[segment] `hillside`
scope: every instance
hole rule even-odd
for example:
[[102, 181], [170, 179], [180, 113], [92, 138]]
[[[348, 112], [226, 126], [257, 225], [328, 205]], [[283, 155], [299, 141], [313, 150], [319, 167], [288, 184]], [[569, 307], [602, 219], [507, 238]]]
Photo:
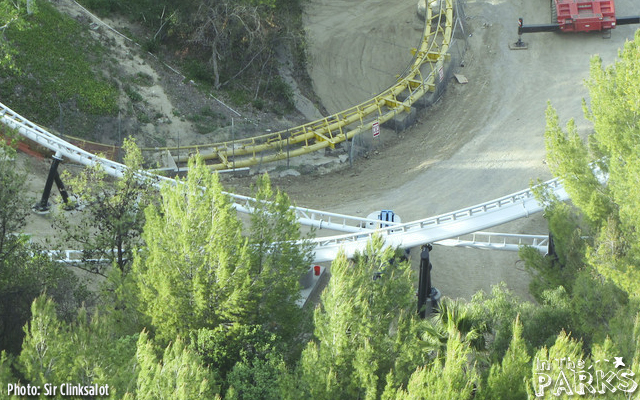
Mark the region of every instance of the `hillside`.
[[[113, 13], [99, 19], [74, 1], [38, 2], [38, 12], [26, 19], [29, 29], [9, 29], [7, 37], [16, 50], [15, 69], [3, 68], [0, 72], [0, 88], [3, 94], [3, 101], [16, 111], [58, 133], [118, 146], [126, 136], [134, 136], [142, 147], [159, 147], [168, 145], [206, 143], [228, 139], [232, 118], [236, 137], [252, 136], [267, 129], [281, 129], [300, 123], [304, 118], [287, 99], [265, 103], [262, 96], [278, 99], [269, 88], [253, 97], [229, 84], [224, 90], [215, 90], [206, 78], [206, 63], [188, 54], [181, 54], [176, 43], [156, 46], [153, 55], [145, 43], [155, 33], [132, 18]], [[288, 94], [292, 89], [281, 82], [278, 90]], [[51, 49], [43, 54], [41, 48]]]

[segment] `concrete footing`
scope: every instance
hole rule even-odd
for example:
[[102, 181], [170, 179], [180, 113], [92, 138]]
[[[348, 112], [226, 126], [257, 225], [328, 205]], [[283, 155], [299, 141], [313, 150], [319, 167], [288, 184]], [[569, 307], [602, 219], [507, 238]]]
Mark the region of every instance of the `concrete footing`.
[[[429, 92], [413, 102], [411, 106], [421, 110], [422, 109], [427, 108], [434, 104], [437, 99], [435, 92]], [[408, 94], [402, 93], [397, 96], [397, 100], [404, 102], [408, 98]]]
[[437, 312], [442, 296], [442, 294], [438, 289], [434, 287], [430, 295], [427, 299], [427, 304], [431, 303], [431, 308], [427, 307], [427, 316], [435, 312]]
[[412, 106], [410, 112], [406, 112], [399, 114], [395, 117], [383, 124], [384, 127], [395, 130], [399, 132], [404, 130], [411, 126], [416, 120], [417, 116], [417, 109]]

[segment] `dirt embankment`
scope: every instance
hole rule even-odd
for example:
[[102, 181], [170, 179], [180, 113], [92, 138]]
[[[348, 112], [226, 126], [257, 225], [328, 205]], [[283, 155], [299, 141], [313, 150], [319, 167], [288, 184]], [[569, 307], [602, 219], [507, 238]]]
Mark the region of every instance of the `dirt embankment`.
[[296, 113], [283, 117], [269, 112], [236, 105], [222, 94], [214, 95], [182, 74], [179, 66], [185, 61], [183, 52], [161, 46], [156, 50], [159, 57], [146, 51], [136, 40], [141, 42], [154, 34], [123, 18], [111, 17], [98, 18], [73, 0], [60, 0], [54, 3], [59, 10], [87, 26], [93, 37], [107, 49], [107, 55], [101, 59], [101, 73], [107, 76], [121, 88], [118, 116], [100, 118], [103, 122], [97, 125], [92, 139], [109, 144], [118, 144], [127, 136], [134, 136], [142, 147], [158, 147], [219, 142], [230, 139], [231, 123], [233, 118], [236, 137], [247, 137], [263, 133], [267, 130], [280, 130], [304, 122], [303, 114]]

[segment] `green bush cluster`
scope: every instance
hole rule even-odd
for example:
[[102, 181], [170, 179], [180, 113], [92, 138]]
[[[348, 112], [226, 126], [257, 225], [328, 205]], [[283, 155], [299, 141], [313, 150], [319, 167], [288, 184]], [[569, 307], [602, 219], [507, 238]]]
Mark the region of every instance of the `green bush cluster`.
[[14, 56], [15, 69], [0, 68], [0, 88], [3, 93], [4, 101], [10, 104], [17, 110], [32, 119], [44, 124], [50, 124], [58, 119], [61, 106], [70, 107], [84, 113], [95, 115], [114, 115], [117, 111], [118, 89], [103, 76], [96, 71], [94, 65], [99, 65], [107, 50], [91, 39], [86, 29], [76, 21], [61, 14], [50, 4], [43, 2], [39, 7], [37, 12], [27, 18], [29, 25], [28, 29], [9, 28], [6, 34], [8, 40], [16, 52]]

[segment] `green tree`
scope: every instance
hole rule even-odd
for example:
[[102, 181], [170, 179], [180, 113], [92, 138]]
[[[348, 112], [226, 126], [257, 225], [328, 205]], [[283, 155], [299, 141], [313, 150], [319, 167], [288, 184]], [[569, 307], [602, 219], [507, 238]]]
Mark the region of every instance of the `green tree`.
[[450, 335], [446, 348], [446, 356], [442, 359], [438, 359], [430, 365], [418, 367], [411, 377], [405, 389], [398, 390], [395, 398], [399, 400], [436, 399], [466, 400], [474, 397], [474, 393], [479, 379], [474, 364], [469, 364], [469, 358], [471, 351], [459, 335]]
[[146, 332], [142, 332], [138, 340], [136, 358], [138, 373], [134, 399], [147, 400], [176, 399], [183, 400], [220, 398], [217, 395], [218, 391], [215, 378], [211, 372], [205, 367], [197, 354], [189, 349], [184, 341], [178, 338], [167, 346], [161, 358], [156, 356], [156, 351]]
[[[230, 385], [234, 385], [234, 379], [227, 379], [228, 374], [239, 364], [243, 364], [236, 373], [235, 386], [236, 395], [241, 396], [244, 391], [244, 385], [245, 377], [250, 377], [253, 373], [254, 368], [275, 368], [270, 371], [277, 371], [282, 352], [280, 348], [282, 344], [274, 333], [270, 333], [260, 325], [222, 324], [213, 329], [203, 328], [190, 333], [190, 348], [200, 355], [203, 361], [219, 379], [221, 383], [221, 393], [225, 394]], [[237, 387], [239, 382], [243, 388]]]
[[488, 341], [489, 359], [491, 363], [500, 363], [507, 351], [513, 336], [513, 324], [519, 314], [523, 327], [522, 336], [530, 353], [544, 345], [551, 346], [555, 341], [558, 334], [563, 330], [572, 331], [573, 327], [570, 300], [562, 286], [548, 290], [542, 293], [538, 304], [523, 301], [515, 295], [502, 283], [493, 287], [490, 296], [481, 291], [475, 294], [468, 306], [473, 319], [479, 319], [486, 325], [491, 337]]
[[11, 369], [12, 360], [3, 349], [3, 351], [0, 351], [0, 382], [4, 383], [0, 389], [0, 394], [5, 398], [13, 399], [17, 399], [17, 396], [8, 396], [7, 390], [8, 392], [7, 384], [12, 383], [17, 383], [17, 379], [14, 378]]
[[635, 355], [640, 356], [636, 349], [640, 343], [637, 339], [640, 339], [640, 313], [637, 311], [640, 310], [640, 305], [637, 298], [631, 298], [626, 306], [618, 308], [608, 323], [609, 328], [607, 333], [616, 345], [620, 352], [619, 356], [623, 357], [627, 360], [633, 359]]
[[572, 318], [575, 329], [574, 336], [581, 338], [587, 348], [594, 342], [602, 342], [607, 336], [611, 335], [609, 322], [621, 308], [626, 308], [629, 304], [628, 294], [620, 289], [609, 280], [605, 279], [593, 269], [585, 269], [577, 274], [571, 297]]
[[566, 189], [575, 205], [580, 209], [594, 231], [594, 242], [587, 248], [584, 255], [588, 264], [606, 278], [610, 279], [630, 294], [640, 293], [640, 248], [637, 244], [640, 238], [640, 195], [636, 185], [640, 177], [640, 145], [637, 140], [640, 130], [640, 114], [637, 107], [640, 102], [640, 69], [637, 60], [640, 55], [640, 32], [636, 32], [634, 40], [626, 43], [614, 65], [604, 69], [601, 59], [597, 56], [592, 59], [589, 78], [587, 84], [590, 95], [590, 104], [585, 106], [585, 114], [594, 123], [594, 132], [589, 136], [587, 145], [581, 140], [572, 121], [568, 124], [566, 133], [560, 128], [557, 115], [550, 106], [547, 112], [547, 127], [545, 135], [549, 164], [554, 174], [563, 178]]
[[124, 335], [133, 335], [139, 333], [144, 327], [149, 326], [149, 318], [139, 311], [140, 301], [138, 291], [137, 283], [133, 274], [122, 274], [118, 268], [108, 271], [106, 280], [99, 285], [96, 305], [104, 317], [109, 320], [114, 330]]
[[[535, 396], [544, 399], [562, 399], [566, 400], [574, 398], [572, 372], [567, 366], [567, 362], [570, 361], [576, 366], [580, 360], [589, 367], [589, 360], [584, 355], [582, 343], [573, 339], [566, 332], [562, 331], [557, 337], [555, 343], [548, 349], [545, 347], [540, 348], [536, 353], [533, 359], [532, 368], [532, 387], [527, 387], [530, 397]], [[543, 367], [543, 362], [547, 362], [548, 369]]]
[[201, 162], [191, 162], [187, 179], [173, 186], [166, 185], [161, 190], [162, 201], [159, 207], [151, 206], [145, 211], [146, 221], [142, 237], [146, 245], [135, 256], [133, 266], [140, 293], [142, 311], [149, 315], [158, 335], [164, 340], [171, 340], [179, 334], [187, 335], [190, 330], [207, 327], [214, 328], [221, 323], [243, 321], [249, 312], [248, 301], [250, 286], [248, 243], [242, 235], [242, 227], [229, 200], [223, 193], [217, 175], [210, 173]]
[[501, 363], [495, 363], [491, 365], [487, 381], [486, 387], [479, 392], [479, 399], [501, 399], [526, 400], [527, 396], [528, 378], [530, 374], [530, 357], [527, 351], [527, 347], [522, 337], [523, 328], [518, 316], [513, 324], [513, 332], [511, 342], [507, 351]]
[[292, 209], [289, 197], [279, 190], [273, 191], [268, 174], [259, 177], [254, 191], [255, 201], [250, 205], [254, 209], [250, 219], [250, 225], [248, 234], [251, 271], [251, 290], [248, 297], [252, 305], [250, 310], [252, 323], [271, 325], [273, 330], [287, 341], [298, 335], [305, 313], [298, 304], [300, 289], [299, 279], [309, 268], [310, 263], [311, 245], [301, 237], [300, 225]]
[[[259, 215], [252, 220], [258, 224], [265, 223], [269, 226], [251, 226], [247, 236], [243, 236], [243, 227], [228, 197], [224, 193], [216, 175], [211, 173], [200, 160], [191, 161], [189, 173], [185, 181], [161, 189], [162, 201], [159, 207], [151, 206], [146, 211], [146, 222], [143, 235], [145, 246], [135, 255], [134, 266], [140, 294], [142, 311], [150, 317], [158, 335], [164, 340], [170, 340], [179, 334], [188, 335], [189, 331], [202, 328], [213, 329], [223, 323], [260, 324], [275, 333], [291, 332], [296, 323], [295, 315], [301, 312], [294, 305], [299, 296], [300, 268], [307, 269], [304, 247], [296, 249], [291, 243], [277, 243], [267, 247], [267, 240], [286, 240], [300, 238], [295, 232], [297, 224], [293, 219], [286, 196], [276, 197], [274, 205], [259, 201], [254, 205]], [[268, 248], [270, 255], [259, 255]], [[273, 233], [269, 229], [280, 230]]]
[[314, 318], [316, 339], [309, 343], [302, 356], [301, 363], [302, 379], [306, 385], [310, 397], [315, 399], [356, 398], [376, 399], [380, 397], [388, 385], [387, 393], [406, 383], [417, 365], [424, 365], [428, 357], [428, 345], [419, 339], [421, 322], [416, 315], [412, 272], [409, 263], [394, 260], [395, 252], [389, 248], [382, 250], [383, 241], [376, 237], [368, 246], [364, 254], [356, 255], [352, 262], [340, 253], [331, 266], [332, 278], [322, 295], [322, 305], [316, 308]]
[[[547, 157], [551, 171], [556, 175], [563, 178], [565, 187], [575, 205], [581, 209], [589, 222], [597, 229], [614, 209], [606, 185], [601, 182], [598, 172], [592, 168], [591, 162], [598, 160], [590, 152], [589, 146], [584, 143], [578, 133], [574, 121], [570, 120], [567, 126], [567, 133], [560, 127], [556, 111], [549, 105], [546, 112], [547, 127], [545, 133], [545, 141]], [[600, 163], [600, 168], [606, 168], [606, 164]], [[593, 135], [590, 139], [593, 144]]]
[[[3, 206], [0, 209], [0, 262], [5, 263], [16, 248], [20, 247], [23, 240], [18, 234], [20, 229], [25, 225], [29, 210], [27, 199], [21, 194], [24, 190], [26, 178], [26, 173], [22, 170], [17, 168], [16, 153], [15, 149], [5, 144], [3, 139], [0, 143], [0, 201]], [[13, 137], [9, 132], [9, 138]]]
[[76, 320], [72, 323], [66, 323], [57, 317], [54, 302], [45, 296], [40, 296], [32, 303], [32, 318], [24, 328], [26, 334], [20, 355], [17, 360], [18, 369], [30, 384], [42, 386], [47, 383], [58, 385], [71, 382], [83, 385], [110, 385], [110, 395], [119, 396], [135, 387], [135, 357], [137, 335], [123, 336], [113, 330], [109, 321], [96, 313], [90, 319], [85, 309], [81, 309]]
[[227, 377], [227, 383], [230, 389], [226, 392], [225, 399], [234, 400], [239, 399], [250, 400], [254, 399], [273, 400], [278, 400], [283, 398], [282, 394], [284, 389], [281, 385], [282, 377], [287, 377], [288, 371], [283, 359], [278, 353], [268, 353], [264, 359], [258, 358], [251, 360], [244, 360], [237, 363]]
[[[144, 224], [144, 208], [152, 201], [153, 185], [153, 178], [140, 174], [143, 161], [142, 154], [133, 139], [125, 139], [123, 146], [125, 152], [124, 164], [128, 167], [120, 179], [110, 180], [101, 164], [86, 167], [78, 176], [72, 178], [65, 174], [69, 181], [69, 189], [78, 195], [82, 211], [80, 215], [80, 222], [70, 222], [66, 213], [56, 218], [54, 226], [62, 232], [62, 241], [66, 246], [81, 245], [83, 252], [83, 265], [78, 267], [101, 275], [106, 275], [105, 265], [111, 265], [118, 268], [122, 274], [128, 274], [133, 257], [133, 249], [141, 243], [140, 238]], [[98, 259], [107, 260], [109, 263], [92, 261]]]

